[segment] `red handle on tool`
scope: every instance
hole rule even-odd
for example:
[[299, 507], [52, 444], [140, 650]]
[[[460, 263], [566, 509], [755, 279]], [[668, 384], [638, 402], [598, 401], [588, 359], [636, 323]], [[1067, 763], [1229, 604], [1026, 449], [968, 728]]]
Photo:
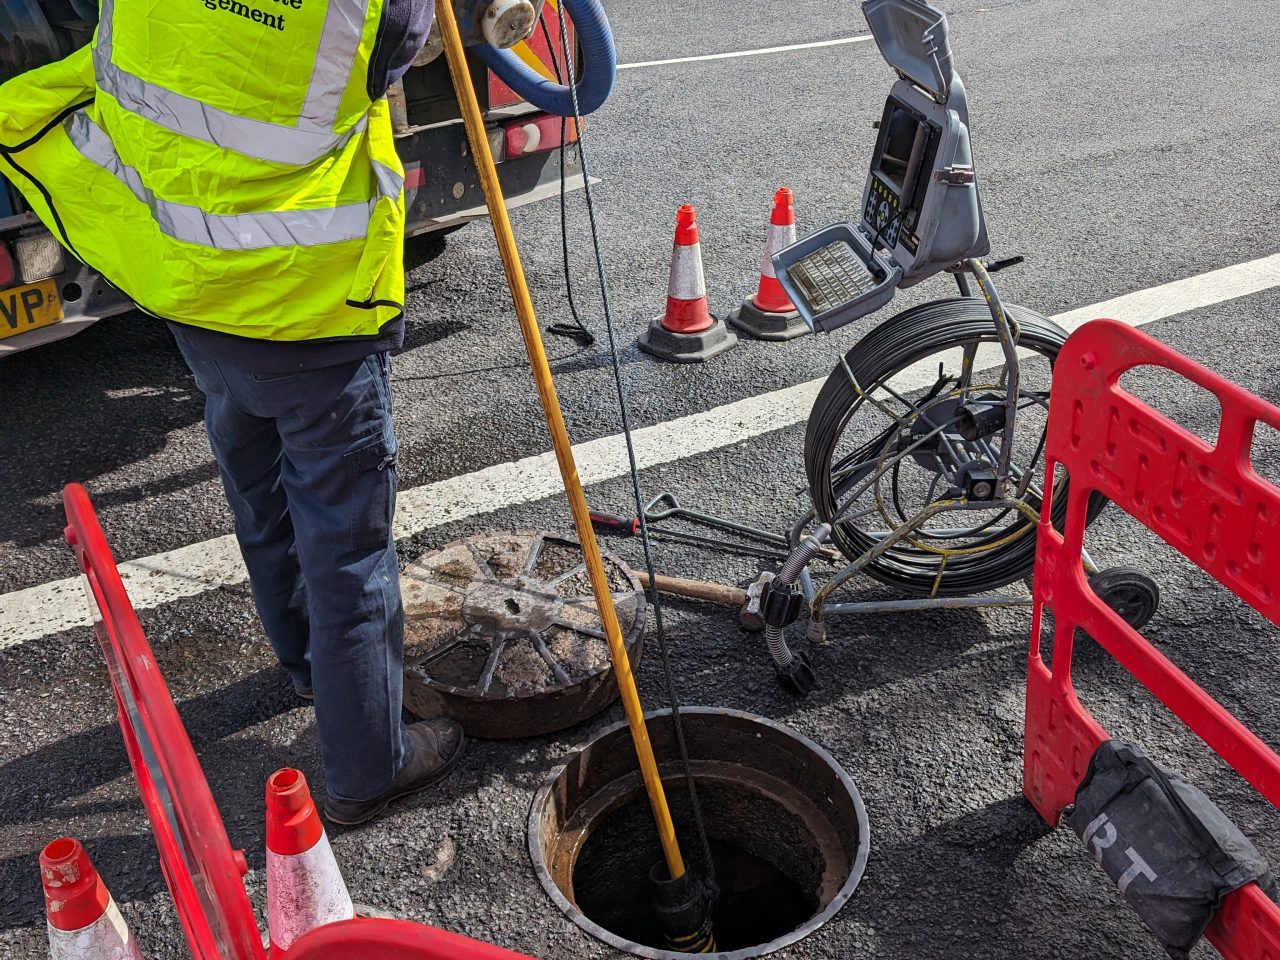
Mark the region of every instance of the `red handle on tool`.
[[629, 536], [638, 533], [640, 528], [639, 518], [629, 518], [617, 515], [593, 511], [589, 511], [589, 515], [593, 524], [604, 529], [625, 534]]

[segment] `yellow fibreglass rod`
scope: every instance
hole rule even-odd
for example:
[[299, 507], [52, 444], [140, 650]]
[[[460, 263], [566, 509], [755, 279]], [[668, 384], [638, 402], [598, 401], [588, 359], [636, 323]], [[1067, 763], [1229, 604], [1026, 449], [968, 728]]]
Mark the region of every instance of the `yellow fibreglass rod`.
[[642, 707], [618, 621], [611, 590], [589, 514], [541, 336], [469, 70], [451, 0], [436, 0], [436, 11], [449, 67], [510, 289], [532, 371], [572, 514], [611, 656], [615, 677], [671, 879], [677, 879], [686, 871], [645, 722]]

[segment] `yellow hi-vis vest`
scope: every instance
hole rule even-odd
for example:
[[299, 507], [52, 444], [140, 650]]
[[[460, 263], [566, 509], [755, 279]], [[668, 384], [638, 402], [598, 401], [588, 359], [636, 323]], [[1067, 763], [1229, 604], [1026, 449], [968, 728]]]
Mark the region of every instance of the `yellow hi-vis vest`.
[[72, 252], [150, 313], [174, 321], [253, 338], [295, 341], [373, 336], [403, 311], [403, 169], [396, 154], [387, 102], [369, 100], [366, 80], [384, 0], [101, 0], [99, 26], [92, 46], [0, 85], [0, 170], [21, 190], [36, 213]]

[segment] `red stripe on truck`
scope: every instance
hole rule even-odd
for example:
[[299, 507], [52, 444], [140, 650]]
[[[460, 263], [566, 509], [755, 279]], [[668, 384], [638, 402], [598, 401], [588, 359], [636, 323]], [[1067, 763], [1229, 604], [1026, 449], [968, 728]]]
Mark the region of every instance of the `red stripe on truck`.
[[[551, 4], [547, 3], [543, 6], [542, 21], [546, 29], [545, 34], [542, 26], [537, 27], [527, 43], [533, 52], [549, 69], [552, 75], [558, 75], [563, 81], [567, 81], [567, 74], [562, 61], [559, 19]], [[511, 106], [524, 102], [523, 98], [490, 71], [488, 77], [489, 109]], [[566, 19], [570, 52], [576, 50], [573, 24]], [[548, 34], [554, 43], [548, 45], [547, 38]]]

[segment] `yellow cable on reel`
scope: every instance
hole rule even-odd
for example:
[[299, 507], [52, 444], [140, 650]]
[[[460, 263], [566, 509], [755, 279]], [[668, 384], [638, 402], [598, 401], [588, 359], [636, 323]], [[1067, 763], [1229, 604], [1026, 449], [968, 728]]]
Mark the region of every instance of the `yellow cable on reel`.
[[483, 190], [532, 371], [581, 546], [610, 652], [615, 676], [670, 877], [678, 880], [686, 871], [646, 725], [642, 707], [620, 629], [610, 587], [595, 536], [547, 358], [470, 73], [451, 0], [436, 0], [436, 13], [455, 90]]

